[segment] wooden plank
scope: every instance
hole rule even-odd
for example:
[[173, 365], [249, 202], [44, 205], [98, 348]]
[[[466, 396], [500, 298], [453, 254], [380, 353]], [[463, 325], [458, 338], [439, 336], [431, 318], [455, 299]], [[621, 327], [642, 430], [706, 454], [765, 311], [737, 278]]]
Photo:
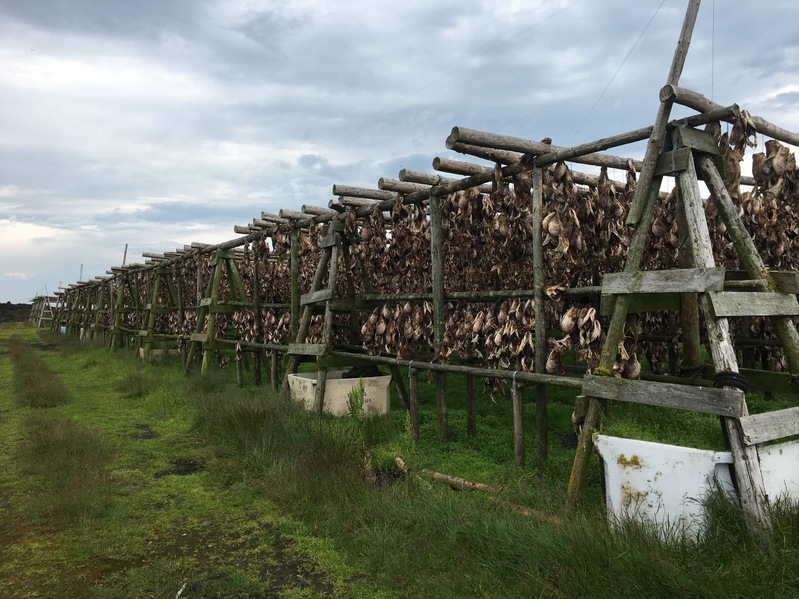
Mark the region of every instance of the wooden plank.
[[692, 148], [700, 152], [716, 156], [720, 155], [720, 151], [713, 137], [707, 132], [689, 127], [679, 126], [675, 128], [679, 137], [680, 143], [690, 151]]
[[333, 289], [327, 288], [316, 291], [302, 294], [300, 300], [300, 305], [303, 306], [324, 302], [330, 300], [333, 296]]
[[602, 286], [602, 294], [663, 293], [672, 293], [718, 291], [723, 291], [724, 277], [724, 268], [686, 268], [660, 271], [647, 271], [632, 273], [608, 273], [603, 277]]
[[329, 300], [328, 305], [332, 312], [372, 312], [375, 306], [375, 304], [371, 302], [367, 302], [351, 298], [337, 298]]
[[[799, 272], [793, 271], [773, 271], [769, 270], [768, 273], [773, 280], [777, 291], [784, 293], [795, 294], [799, 294]], [[747, 280], [751, 279], [750, 275], [745, 271], [736, 270], [732, 271], [725, 271], [725, 281], [734, 281]]]
[[792, 316], [799, 315], [799, 302], [794, 294], [759, 292], [709, 292], [708, 295], [712, 304], [715, 315], [720, 318], [727, 317], [758, 316]]
[[212, 298], [208, 297], [204, 298], [201, 298], [200, 301], [199, 306], [203, 307], [204, 306], [210, 306], [212, 302]]
[[[770, 516], [768, 510], [768, 500], [756, 448], [744, 444], [738, 420], [734, 418], [722, 418], [723, 426], [727, 434], [741, 506], [746, 516], [747, 524], [752, 531], [770, 526]], [[679, 174], [677, 178], [683, 201], [687, 227], [686, 237], [689, 241], [695, 266], [708, 267], [716, 266], [703, 203], [694, 163], [690, 162], [687, 170]], [[732, 341], [728, 319], [714, 316], [710, 294], [715, 292], [698, 294], [705, 316], [705, 324], [715, 371], [738, 371], [737, 357]], [[699, 163], [712, 162], [708, 156], [700, 156]], [[743, 415], [748, 415], [748, 409], [744, 400], [743, 405]], [[727, 224], [729, 234], [733, 227], [731, 219]], [[709, 168], [718, 174], [710, 163]], [[739, 257], [745, 261], [744, 257], [739, 253]]]
[[193, 333], [190, 338], [191, 343], [192, 342], [199, 342], [203, 343], [207, 341], [208, 337], [206, 333]]
[[[625, 295], [629, 301], [627, 313], [637, 313], [659, 311], [675, 311], [679, 309], [680, 305], [680, 295], [676, 293], [672, 294], [660, 293], [654, 293], [650, 294], [643, 294]], [[601, 316], [609, 316], [614, 313], [617, 295], [602, 295], [600, 303], [600, 312]]]
[[229, 314], [235, 313], [241, 309], [239, 306], [224, 304], [219, 304], [215, 306], [209, 306], [208, 310], [210, 314], [226, 313]]
[[658, 157], [654, 169], [654, 176], [671, 175], [675, 173], [680, 172], [686, 169], [688, 161], [692, 159], [690, 148], [680, 148], [662, 153]]
[[319, 247], [323, 249], [335, 246], [338, 243], [337, 236], [333, 234], [327, 235], [322, 238], [319, 243]]
[[582, 394], [590, 397], [648, 405], [681, 409], [702, 413], [737, 418], [743, 414], [744, 394], [738, 390], [698, 387], [668, 383], [662, 383], [586, 375], [583, 379]]
[[322, 356], [327, 352], [327, 345], [323, 344], [292, 343], [288, 344], [288, 355]]
[[799, 407], [752, 415], [740, 419], [744, 442], [748, 445], [752, 445], [772, 441], [799, 434]]

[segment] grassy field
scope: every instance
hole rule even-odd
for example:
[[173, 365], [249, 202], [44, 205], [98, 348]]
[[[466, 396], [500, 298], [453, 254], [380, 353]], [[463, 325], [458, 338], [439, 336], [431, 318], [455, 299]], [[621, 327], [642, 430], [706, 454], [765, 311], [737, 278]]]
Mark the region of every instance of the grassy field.
[[[480, 396], [477, 437], [466, 436], [462, 380], [449, 379], [451, 437], [445, 444], [436, 438], [431, 384], [421, 381], [421, 441], [411, 443], [407, 416], [394, 396], [390, 415], [374, 420], [315, 418], [261, 388], [235, 386], [235, 372], [222, 371], [206, 377], [183, 377], [178, 364], [143, 365], [128, 351], [115, 352], [16, 324], [0, 327], [0, 597], [119, 598], [244, 597], [799, 597], [799, 517], [794, 507], [776, 510], [774, 529], [754, 538], [747, 533], [737, 508], [715, 497], [710, 501], [708, 527], [701, 542], [662, 538], [635, 525], [609, 530], [602, 510], [599, 468], [592, 465], [585, 505], [567, 515], [561, 509], [574, 450], [568, 448], [573, 395], [551, 390], [549, 460], [545, 465], [514, 469], [510, 402], [501, 397]], [[717, 419], [614, 406], [613, 433], [709, 448], [722, 443]], [[500, 487], [499, 495], [454, 491], [428, 478], [426, 468]], [[526, 409], [528, 456], [535, 456], [534, 408]], [[514, 512], [510, 503], [562, 518], [559, 524]], [[407, 463], [407, 473], [396, 467], [396, 455]]]

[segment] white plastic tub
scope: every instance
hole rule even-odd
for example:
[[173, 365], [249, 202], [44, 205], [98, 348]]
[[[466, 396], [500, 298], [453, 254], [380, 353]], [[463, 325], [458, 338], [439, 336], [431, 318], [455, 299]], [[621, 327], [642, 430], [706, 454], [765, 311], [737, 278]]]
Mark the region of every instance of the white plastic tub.
[[[350, 392], [358, 385], [359, 381], [363, 381], [364, 391], [363, 411], [366, 416], [382, 415], [388, 412], [390, 403], [390, 375], [356, 378], [342, 378], [344, 371], [331, 371], [327, 373], [323, 403], [323, 412], [337, 416], [344, 416], [349, 413], [348, 402]], [[317, 381], [317, 372], [288, 374], [289, 388], [295, 400], [303, 403], [306, 409], [313, 410]]]
[[595, 444], [604, 462], [608, 519], [613, 523], [626, 519], [655, 524], [661, 530], [682, 533], [694, 537], [698, 535], [703, 519], [702, 498], [712, 491], [718, 483], [725, 492], [733, 493], [731, 468], [732, 458], [731, 453], [706, 450], [600, 435], [596, 435]]
[[[684, 533], [688, 536], [697, 538], [703, 522], [702, 498], [720, 485], [721, 489], [734, 496], [731, 452], [704, 450], [601, 435], [595, 435], [595, 444], [604, 462], [608, 519], [613, 522], [628, 518], [657, 525], [660, 529]], [[765, 490], [771, 505], [780, 500], [799, 501], [799, 440], [761, 447], [758, 451]]]

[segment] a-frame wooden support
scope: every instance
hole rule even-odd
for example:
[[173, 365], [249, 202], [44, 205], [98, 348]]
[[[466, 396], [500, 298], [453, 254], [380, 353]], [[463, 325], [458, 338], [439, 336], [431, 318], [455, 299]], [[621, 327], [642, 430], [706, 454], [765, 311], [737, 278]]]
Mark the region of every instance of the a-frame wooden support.
[[[323, 411], [328, 367], [345, 365], [337, 357], [328, 355], [333, 346], [335, 324], [335, 315], [339, 313], [350, 313], [350, 319], [348, 328], [353, 339], [358, 338], [359, 330], [357, 315], [362, 306], [358, 306], [355, 297], [355, 285], [352, 276], [352, 258], [349, 248], [349, 242], [344, 233], [344, 222], [334, 218], [328, 225], [320, 243], [321, 253], [310, 291], [299, 298], [301, 311], [293, 343], [289, 344], [288, 353], [289, 357], [284, 384], [284, 391], [288, 391], [288, 374], [296, 374], [300, 361], [304, 358], [317, 360], [317, 383], [315, 391], [314, 410], [321, 415]], [[324, 309], [324, 318], [321, 343], [315, 344], [306, 343], [308, 332], [313, 314]], [[340, 263], [344, 264], [346, 279], [346, 297], [339, 297], [336, 287]], [[347, 365], [353, 365], [357, 360], [348, 359]], [[364, 286], [369, 289], [369, 283], [365, 279]], [[322, 286], [327, 273], [326, 286]]]
[[[334, 218], [327, 227], [326, 233], [320, 241], [321, 253], [310, 291], [300, 297], [301, 313], [294, 342], [289, 344], [288, 352], [289, 356], [284, 386], [284, 390], [288, 390], [288, 375], [296, 373], [303, 356], [316, 356], [318, 366], [314, 405], [314, 410], [321, 414], [324, 408], [324, 398], [328, 368], [325, 363], [320, 362], [319, 358], [327, 353], [332, 341], [333, 333], [333, 307], [331, 303], [335, 296], [339, 259], [342, 249], [342, 236], [344, 229], [344, 222]], [[320, 303], [324, 305], [324, 320], [321, 344], [307, 344], [306, 339], [314, 311]], [[322, 287], [324, 276], [328, 273], [327, 288]]]
[[[171, 271], [168, 267], [156, 267], [150, 295], [150, 302], [145, 306], [144, 319], [147, 327], [139, 332], [140, 340], [144, 340], [142, 358], [145, 362], [150, 360], [156, 333], [155, 328], [157, 316], [177, 311], [182, 319], [183, 313], [181, 292], [175, 284]], [[168, 297], [167, 303], [161, 304], [161, 292], [162, 288], [166, 289]]]
[[[658, 293], [658, 285], [671, 291], [699, 292], [718, 386], [722, 389], [746, 388], [738, 374], [738, 364], [729, 329], [728, 316], [769, 316], [793, 371], [799, 371], [799, 336], [791, 317], [799, 315], [795, 288], [782, 291], [762, 261], [749, 234], [744, 227], [719, 173], [713, 155], [718, 153], [714, 140], [702, 132], [675, 127], [670, 133], [674, 148], [671, 153], [679, 152], [688, 157], [685, 161], [671, 161], [670, 174], [676, 174], [687, 229], [684, 236], [690, 245], [695, 270], [642, 273], [629, 273], [625, 267], [626, 276], [608, 276], [603, 284], [603, 293], [618, 285], [628, 287], [616, 296], [612, 319], [598, 374], [608, 374], [620, 339], [616, 332], [623, 325], [630, 303], [638, 292]], [[740, 412], [721, 417], [733, 458], [736, 483], [742, 507], [750, 522], [763, 526], [769, 526], [768, 500], [760, 467], [757, 443], [799, 433], [799, 410], [786, 410], [767, 416], [750, 417], [743, 397]], [[716, 268], [695, 163], [709, 189], [749, 280], [758, 283], [751, 291], [724, 291], [724, 273]], [[601, 405], [594, 397], [589, 404], [568, 490], [567, 503], [572, 505], [579, 495], [592, 442], [592, 433], [597, 426]], [[646, 234], [639, 228], [634, 237], [645, 238]], [[768, 433], [760, 434], [763, 422]], [[758, 430], [747, 436], [746, 430]]]
[[[219, 249], [215, 252], [212, 263], [213, 273], [207, 286], [205, 296], [200, 300], [197, 313], [197, 322], [195, 332], [192, 336], [184, 372], [189, 373], [198, 351], [202, 349], [203, 354], [201, 372], [205, 375], [210, 368], [213, 353], [216, 348], [215, 343], [215, 333], [217, 314], [234, 312], [243, 306], [252, 306], [252, 302], [247, 295], [236, 264], [236, 258], [235, 253]], [[223, 271], [227, 276], [231, 299], [227, 301], [220, 300], [220, 289]]]

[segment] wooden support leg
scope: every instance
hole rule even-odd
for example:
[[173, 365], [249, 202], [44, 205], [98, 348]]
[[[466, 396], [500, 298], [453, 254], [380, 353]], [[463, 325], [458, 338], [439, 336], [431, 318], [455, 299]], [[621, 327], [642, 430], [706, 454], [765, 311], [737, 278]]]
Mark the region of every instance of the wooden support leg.
[[254, 382], [257, 387], [260, 387], [262, 383], [262, 357], [263, 353], [262, 350], [256, 350], [254, 357]]
[[525, 464], [525, 441], [524, 420], [523, 397], [523, 387], [517, 386], [514, 382], [512, 393], [513, 415], [514, 447], [514, 460], [516, 468], [523, 468]]
[[474, 375], [466, 375], [466, 405], [467, 427], [467, 436], [475, 436], [477, 432], [476, 395], [475, 392], [475, 379]]
[[419, 414], [418, 391], [418, 371], [411, 368], [409, 376], [409, 412], [411, 428], [414, 442], [418, 442], [419, 438]]
[[314, 406], [314, 410], [320, 417], [323, 413], [324, 409], [324, 398], [326, 386], [327, 372], [327, 368], [319, 367], [317, 374], [317, 384], [315, 392]]
[[271, 386], [274, 391], [277, 391], [279, 389], [281, 377], [280, 370], [280, 361], [278, 352], [273, 350], [270, 356], [270, 372]]
[[434, 377], [436, 389], [436, 405], [439, 439], [446, 441], [448, 438], [448, 423], [447, 400], [447, 392], [446, 373], [435, 373]]
[[406, 409], [409, 409], [409, 400], [408, 393], [405, 386], [404, 380], [397, 365], [390, 365], [389, 367], [392, 377], [392, 379], [396, 386], [400, 396]]
[[536, 422], [537, 462], [542, 465], [548, 459], [548, 429], [547, 406], [547, 389], [546, 385], [535, 385], [536, 399]]
[[[735, 473], [741, 505], [750, 522], [767, 528], [770, 524], [770, 516], [768, 512], [766, 495], [756, 447], [745, 445], [739, 419], [723, 418], [733, 458]], [[692, 245], [692, 251], [696, 267], [714, 267], [715, 265], [710, 238], [693, 160], [689, 160], [687, 169], [678, 175], [678, 181], [683, 198], [689, 235]], [[702, 294], [699, 299], [703, 309], [712, 358], [717, 372], [727, 371], [738, 372], [737, 361], [731, 338], [727, 319], [715, 317], [710, 297], [706, 294]], [[749, 414], [744, 400], [744, 416]]]

